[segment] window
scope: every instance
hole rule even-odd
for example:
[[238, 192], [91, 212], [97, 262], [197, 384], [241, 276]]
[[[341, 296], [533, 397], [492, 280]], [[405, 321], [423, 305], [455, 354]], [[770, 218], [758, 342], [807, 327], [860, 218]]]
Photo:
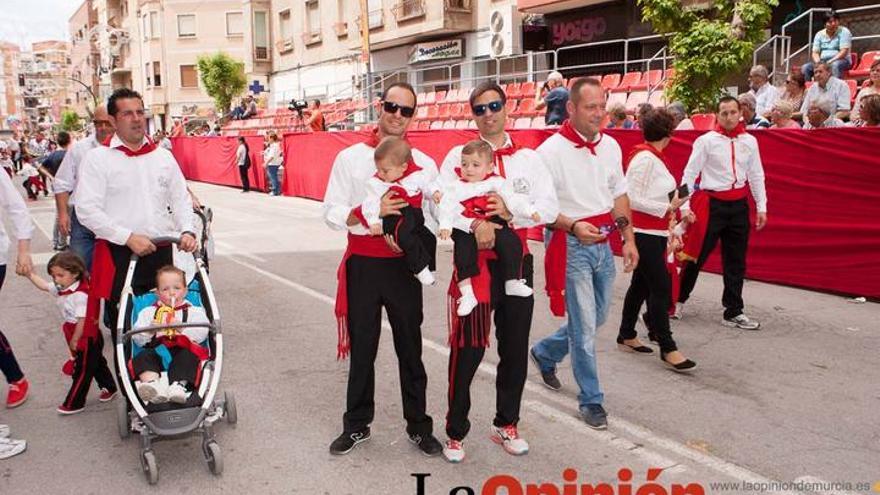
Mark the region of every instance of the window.
[[161, 31], [159, 13], [157, 12], [149, 12], [150, 24], [150, 38], [159, 38]]
[[348, 32], [348, 23], [346, 19], [346, 0], [337, 0], [337, 21], [334, 25], [334, 31], [338, 37], [342, 37], [347, 36]]
[[192, 14], [177, 15], [178, 33], [178, 37], [196, 37], [196, 16]]
[[226, 32], [227, 36], [241, 36], [244, 32], [244, 27], [243, 14], [240, 12], [228, 12], [226, 15]]
[[151, 84], [151, 72], [150, 68], [151, 64], [146, 62], [145, 67], [145, 73], [144, 71], [146, 82], [146, 87], [150, 88]]
[[142, 19], [142, 26], [143, 40], [147, 41], [150, 37], [150, 27], [148, 14], [144, 14], [144, 15]]
[[292, 38], [291, 14], [289, 9], [279, 12], [279, 35], [282, 40], [286, 40]]
[[319, 35], [321, 30], [321, 25], [319, 5], [318, 0], [307, 0], [306, 5], [306, 23], [307, 21], [306, 29], [307, 33], [312, 36]]
[[180, 86], [183, 88], [194, 88], [198, 87], [198, 82], [196, 66], [194, 65], [180, 65]]
[[254, 45], [255, 51], [254, 56], [256, 60], [269, 60], [269, 41], [268, 18], [266, 11], [258, 11], [254, 13]]
[[160, 62], [156, 61], [152, 62], [153, 68], [153, 82], [155, 87], [161, 87]]

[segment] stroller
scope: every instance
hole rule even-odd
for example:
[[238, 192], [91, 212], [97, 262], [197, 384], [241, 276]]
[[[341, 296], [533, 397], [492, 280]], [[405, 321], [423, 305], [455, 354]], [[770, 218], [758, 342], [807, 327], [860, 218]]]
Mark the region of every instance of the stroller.
[[[134, 254], [128, 265], [120, 305], [115, 346], [117, 372], [122, 385], [121, 390], [126, 400], [117, 400], [117, 419], [120, 438], [128, 438], [134, 430], [141, 435], [141, 466], [149, 484], [158, 482], [158, 466], [151, 442], [158, 440], [179, 438], [194, 434], [201, 434], [203, 455], [211, 472], [216, 475], [222, 474], [223, 462], [220, 447], [214, 438], [214, 424], [224, 418], [233, 426], [237, 421], [237, 410], [233, 393], [226, 390], [222, 398], [217, 397], [223, 361], [223, 344], [220, 315], [200, 249], [193, 254], [197, 271], [188, 286], [187, 300], [193, 305], [203, 307], [210, 323], [179, 323], [135, 329], [131, 328], [140, 310], [153, 304], [157, 298], [156, 293], [134, 294], [131, 285], [138, 259]], [[194, 391], [184, 404], [169, 403], [157, 404], [144, 404], [137, 394], [134, 383], [136, 378], [130, 372], [128, 363], [141, 350], [132, 340], [132, 336], [139, 333], [171, 328], [178, 329], [196, 326], [209, 328], [207, 344], [208, 358], [201, 363]], [[177, 238], [164, 237], [153, 239], [155, 245], [177, 244]]]

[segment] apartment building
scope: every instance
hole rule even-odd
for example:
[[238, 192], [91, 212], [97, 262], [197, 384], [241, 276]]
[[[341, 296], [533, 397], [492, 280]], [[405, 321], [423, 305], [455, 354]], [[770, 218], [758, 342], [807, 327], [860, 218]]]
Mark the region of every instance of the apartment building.
[[19, 62], [20, 83], [22, 83], [23, 113], [22, 118], [28, 122], [31, 128], [40, 127], [48, 127], [60, 121], [61, 112], [71, 104], [67, 89], [68, 85], [67, 76], [70, 64], [69, 51], [69, 43], [62, 41], [52, 40], [32, 43], [32, 51], [22, 53]]
[[100, 53], [98, 49], [95, 28], [98, 20], [97, 11], [92, 0], [85, 0], [68, 21], [71, 38], [70, 49], [70, 65], [68, 77], [70, 78], [69, 93], [72, 108], [81, 116], [86, 116], [94, 106], [94, 100], [100, 92], [99, 81]]
[[20, 114], [23, 104], [21, 98], [21, 89], [19, 81], [20, 47], [16, 44], [0, 41], [0, 129], [8, 129], [11, 127], [6, 119], [11, 116], [21, 117]]

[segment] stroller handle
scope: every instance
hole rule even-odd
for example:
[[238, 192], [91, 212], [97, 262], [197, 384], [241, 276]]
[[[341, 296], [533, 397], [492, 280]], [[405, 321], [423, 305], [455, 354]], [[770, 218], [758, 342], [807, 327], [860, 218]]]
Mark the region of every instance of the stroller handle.
[[[158, 236], [149, 239], [151, 243], [158, 247], [169, 245], [179, 245], [181, 241], [181, 237], [167, 236]], [[192, 254], [196, 260], [201, 259], [201, 255], [197, 249]], [[136, 262], [140, 257], [136, 253], [132, 253], [130, 260]]]

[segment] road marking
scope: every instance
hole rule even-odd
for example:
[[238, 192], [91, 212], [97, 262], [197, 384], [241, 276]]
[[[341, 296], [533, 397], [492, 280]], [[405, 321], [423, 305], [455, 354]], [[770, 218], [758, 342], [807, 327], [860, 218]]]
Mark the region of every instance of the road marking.
[[221, 249], [219, 255], [224, 256], [230, 256], [235, 255], [244, 257], [260, 263], [266, 263], [266, 259], [254, 254], [243, 252], [231, 244], [226, 242], [217, 240], [215, 236], [214, 243], [216, 247]]
[[[684, 470], [686, 467], [642, 446], [649, 444], [679, 455], [734, 480], [753, 483], [770, 484], [778, 482], [746, 468], [712, 455], [701, 453], [674, 440], [657, 435], [648, 429], [617, 417], [609, 419], [609, 426], [623, 431], [639, 439], [640, 445], [607, 432], [594, 432], [597, 439], [613, 447], [626, 450], [649, 461], [658, 463], [657, 467], [669, 466], [673, 469]], [[270, 279], [331, 305], [335, 305], [335, 299], [315, 290], [241, 260], [228, 256], [230, 260]], [[556, 407], [534, 401], [528, 400], [523, 403], [540, 414], [560, 420], [580, 431], [589, 429], [573, 417]], [[447, 357], [449, 353], [447, 346], [423, 338], [423, 346]], [[526, 382], [526, 389], [551, 400], [555, 403], [559, 400], [553, 397], [539, 385], [532, 382]], [[491, 376], [496, 376], [496, 369], [485, 362], [480, 364], [478, 370]], [[770, 491], [766, 493], [782, 495], [806, 495], [797, 491]], [[390, 325], [383, 319], [382, 328], [390, 330]], [[809, 477], [809, 479], [821, 482], [819, 478]]]

